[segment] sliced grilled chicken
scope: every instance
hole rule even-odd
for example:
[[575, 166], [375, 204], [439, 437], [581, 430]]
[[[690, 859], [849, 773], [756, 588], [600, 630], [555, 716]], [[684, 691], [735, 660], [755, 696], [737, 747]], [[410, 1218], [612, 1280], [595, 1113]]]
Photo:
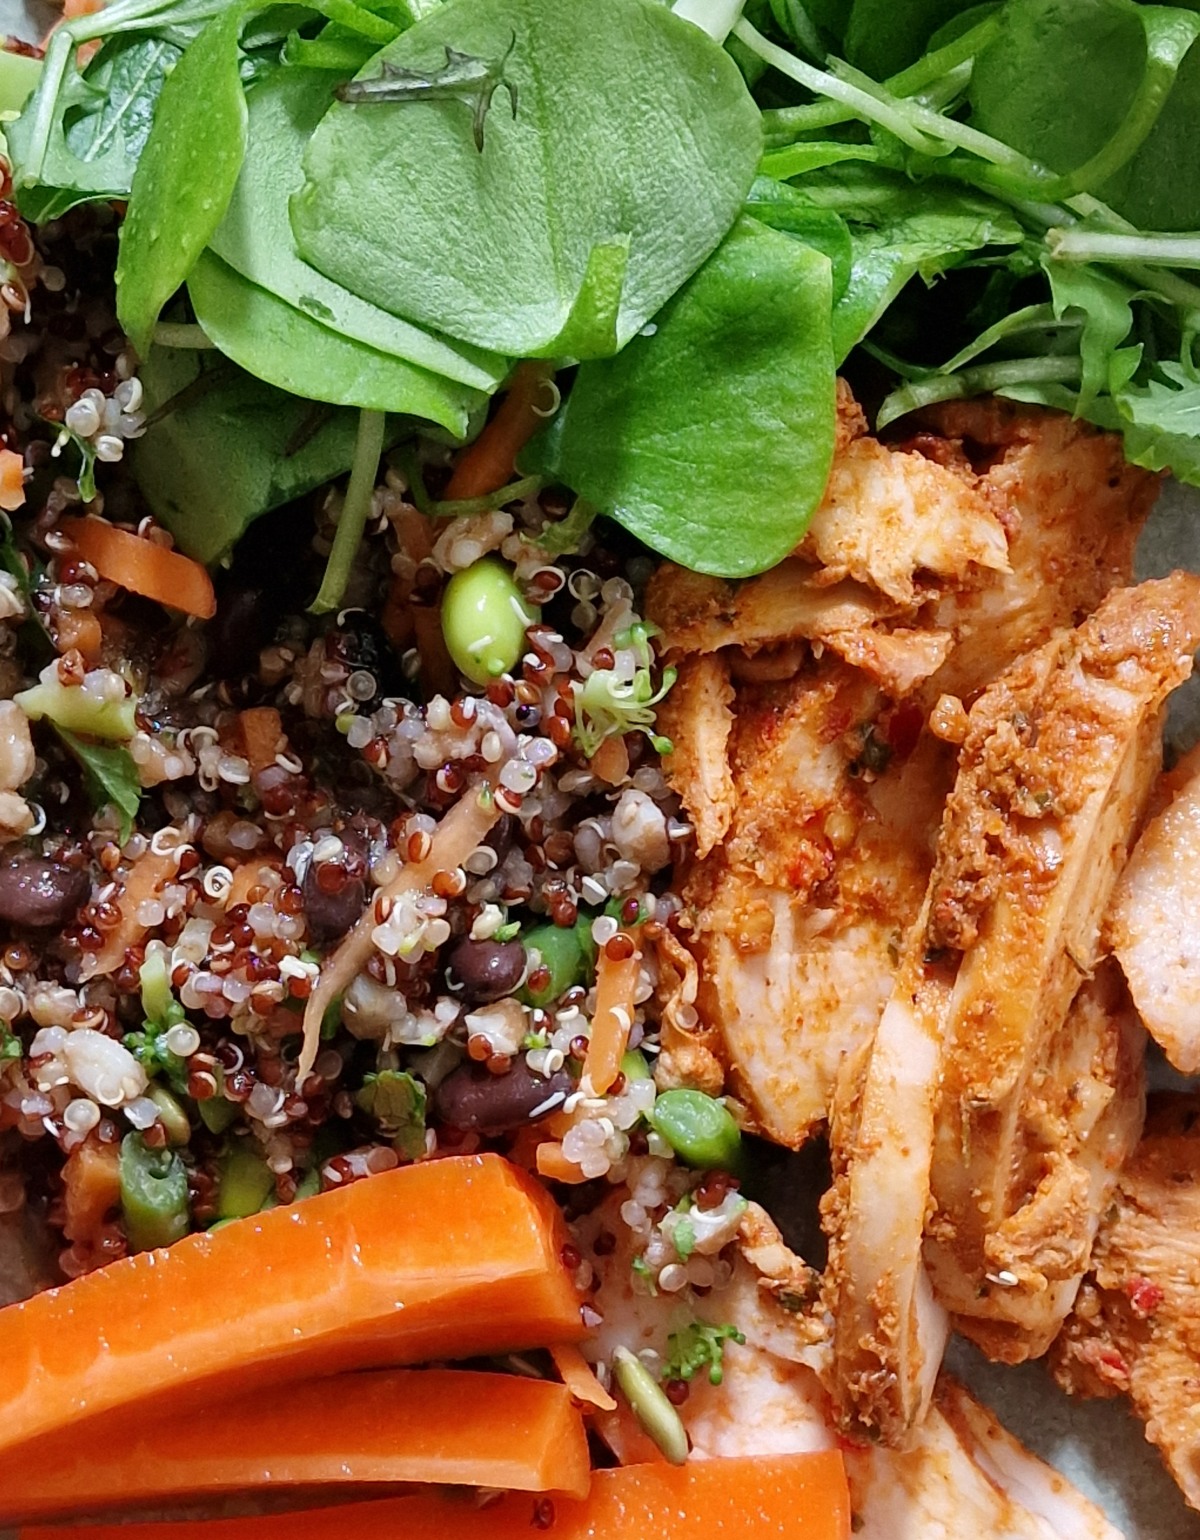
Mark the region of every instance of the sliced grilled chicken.
[[1194, 921], [1200, 909], [1200, 763], [1194, 753], [1172, 778], [1175, 792], [1168, 805], [1147, 825], [1122, 876], [1107, 927], [1108, 941], [1121, 963], [1143, 1022], [1177, 1069], [1189, 1075], [1200, 1071], [1200, 935]]
[[1085, 1395], [1127, 1394], [1191, 1507], [1200, 1509], [1200, 1096], [1171, 1094], [1153, 1097], [1144, 1137], [1119, 1178], [1116, 1193], [1093, 1247], [1090, 1273], [1054, 1351], [1055, 1375], [1066, 1390]]

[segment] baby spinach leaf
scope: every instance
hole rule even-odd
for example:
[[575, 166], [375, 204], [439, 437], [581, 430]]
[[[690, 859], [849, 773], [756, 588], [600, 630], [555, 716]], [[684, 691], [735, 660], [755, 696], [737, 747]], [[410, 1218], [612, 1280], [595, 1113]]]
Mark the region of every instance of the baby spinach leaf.
[[974, 5], [976, 0], [853, 0], [845, 34], [845, 53], [850, 62], [879, 81], [913, 64], [925, 51], [933, 34], [959, 13]]
[[581, 364], [570, 396], [551, 426], [522, 456], [522, 467], [556, 477], [658, 551], [697, 571], [737, 577], [764, 570], [787, 554], [800, 538], [824, 489], [833, 450], [835, 381], [830, 333], [830, 264], [823, 254], [744, 216], [714, 255], [660, 313], [648, 334], [636, 337], [615, 358]]
[[121, 233], [116, 275], [118, 318], [137, 349], [145, 355], [160, 311], [187, 276], [221, 220], [235, 186], [245, 150], [246, 104], [239, 76], [239, 40], [246, 7], [236, 3], [211, 21], [184, 53], [163, 86], [149, 134], [132, 179], [128, 209]]
[[[78, 204], [98, 198], [127, 198], [136, 164], [150, 129], [157, 98], [167, 74], [181, 55], [181, 49], [161, 38], [122, 34], [107, 41], [82, 75], [72, 66], [63, 89], [38, 185], [22, 190], [18, 197], [23, 214], [38, 222], [57, 217]], [[5, 132], [17, 168], [24, 162], [36, 97]]]
[[90, 800], [98, 810], [112, 804], [119, 813], [119, 841], [122, 845], [129, 837], [140, 805], [141, 789], [137, 768], [128, 749], [124, 746], [102, 745], [90, 742], [55, 724], [55, 731], [83, 770], [85, 784]]
[[306, 142], [332, 100], [337, 77], [321, 71], [284, 69], [256, 85], [248, 94], [248, 149], [230, 204], [210, 243], [211, 249], [234, 270], [335, 332], [469, 386], [493, 391], [510, 371], [508, 361], [430, 333], [364, 301], [301, 260], [288, 217], [288, 198], [302, 183], [301, 159]]
[[832, 272], [832, 293], [835, 304], [844, 294], [848, 286], [853, 258], [853, 245], [848, 225], [835, 210], [817, 206], [796, 189], [761, 175], [753, 185], [746, 203], [746, 212], [767, 226], [803, 240], [825, 254], [830, 260]]
[[487, 396], [330, 330], [275, 295], [248, 282], [208, 250], [202, 254], [188, 279], [188, 291], [200, 326], [223, 353], [258, 378], [308, 400], [403, 414], [439, 423], [457, 438], [465, 438], [472, 413], [484, 410]]
[[292, 221], [302, 256], [365, 300], [467, 341], [514, 356], [591, 356], [626, 344], [716, 246], [730, 226], [752, 181], [762, 142], [759, 116], [733, 61], [698, 28], [648, 0], [450, 0], [377, 56], [363, 78], [378, 76], [384, 66], [433, 71], [444, 63], [446, 48], [483, 60], [506, 60], [503, 76], [518, 92], [515, 120], [502, 94], [487, 115], [484, 149], [475, 147], [472, 108], [454, 99], [331, 107], [310, 142], [305, 159], [306, 186], [292, 201]]
[[224, 556], [255, 518], [300, 496], [348, 470], [353, 456], [360, 414], [351, 409], [333, 409], [314, 423], [314, 404], [286, 394], [222, 362], [216, 367], [213, 387], [196, 389], [199, 371], [195, 353], [155, 348], [142, 364], [141, 376], [152, 413], [175, 399], [180, 405], [162, 415], [130, 449], [131, 470], [152, 512], [171, 531], [182, 551], [207, 564]]

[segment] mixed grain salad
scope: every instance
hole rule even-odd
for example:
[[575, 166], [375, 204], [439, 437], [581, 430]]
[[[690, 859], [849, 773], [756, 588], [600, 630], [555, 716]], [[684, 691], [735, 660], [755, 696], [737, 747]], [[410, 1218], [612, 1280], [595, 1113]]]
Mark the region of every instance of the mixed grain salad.
[[1162, 713], [1200, 645], [1200, 577], [1133, 583], [1133, 549], [1165, 471], [1198, 485], [1199, 17], [1130, 0], [1012, 0], [985, 6], [784, 0], [238, 0], [74, 0], [45, 42], [0, 53], [0, 410], [0, 1336], [4, 1522], [182, 1513], [133, 1534], [218, 1540], [294, 1532], [272, 1504], [307, 1502], [312, 1535], [716, 1534], [726, 1522], [753, 1536], [1118, 1536], [1110, 1520], [1022, 1446], [940, 1366], [952, 1329], [1002, 1363], [1043, 1357], [1073, 1393], [1128, 1396], [1190, 1503], [1200, 1507], [1192, 1410], [1198, 1100], [1187, 1088], [1146, 1108], [1147, 1029], [1182, 1075], [1200, 1072], [1200, 964], [1190, 938], [1200, 765], [1162, 763]]

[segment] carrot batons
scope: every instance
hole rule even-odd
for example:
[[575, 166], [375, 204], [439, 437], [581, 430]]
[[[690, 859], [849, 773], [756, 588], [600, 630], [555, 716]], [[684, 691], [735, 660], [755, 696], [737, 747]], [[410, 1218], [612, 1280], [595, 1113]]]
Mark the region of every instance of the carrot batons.
[[551, 1199], [534, 1181], [497, 1156], [483, 1154], [405, 1167], [203, 1234], [187, 1236], [172, 1247], [123, 1259], [61, 1287], [0, 1310], [0, 1450], [169, 1391], [171, 1416], [184, 1403], [203, 1404], [247, 1390], [343, 1370], [480, 1354], [577, 1339], [582, 1333], [578, 1299], [560, 1256], [567, 1236]]
[[[849, 1499], [841, 1454], [831, 1451], [812, 1454], [688, 1462], [685, 1466], [645, 1465], [595, 1472], [587, 1499], [540, 1498], [514, 1493], [482, 1509], [470, 1497], [427, 1494], [277, 1516], [196, 1523], [161, 1523], [136, 1527], [93, 1527], [84, 1532], [92, 1540], [348, 1540], [529, 1540], [544, 1530], [555, 1540], [786, 1540], [846, 1540], [850, 1533]], [[65, 1528], [22, 1529], [19, 1540], [80, 1540], [81, 1531]]]
[[590, 1478], [588, 1447], [582, 1421], [564, 1385], [472, 1370], [365, 1370], [302, 1383], [274, 1396], [253, 1392], [195, 1413], [149, 1419], [139, 1410], [104, 1417], [93, 1439], [83, 1438], [74, 1426], [23, 1445], [9, 1462], [0, 1492], [0, 1521], [142, 1506], [172, 1498], [195, 1498], [241, 1491], [320, 1486], [327, 1483], [439, 1483], [585, 1496]]

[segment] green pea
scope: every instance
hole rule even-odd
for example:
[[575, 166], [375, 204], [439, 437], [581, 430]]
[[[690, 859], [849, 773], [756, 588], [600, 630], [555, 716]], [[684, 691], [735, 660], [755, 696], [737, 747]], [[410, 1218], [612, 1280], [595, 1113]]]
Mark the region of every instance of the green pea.
[[678, 1413], [659, 1383], [640, 1360], [626, 1348], [619, 1346], [613, 1350], [612, 1365], [615, 1379], [639, 1423], [672, 1465], [683, 1465], [689, 1455], [687, 1434]]
[[262, 1156], [253, 1148], [243, 1143], [234, 1143], [229, 1149], [222, 1162], [218, 1187], [217, 1208], [219, 1217], [228, 1219], [245, 1217], [259, 1212], [275, 1189], [274, 1177]]
[[720, 1169], [736, 1173], [742, 1162], [741, 1134], [735, 1121], [723, 1103], [698, 1091], [679, 1089], [665, 1092], [658, 1096], [648, 1116], [651, 1125], [667, 1142], [684, 1163], [697, 1169]]
[[[522, 939], [532, 968], [540, 965], [548, 970], [550, 977], [543, 987], [533, 991], [526, 983], [518, 994], [524, 1004], [543, 1008], [559, 998], [568, 989], [587, 980], [594, 965], [595, 945], [591, 935], [591, 918], [579, 920], [574, 926], [565, 928], [550, 924], [539, 925], [528, 932]], [[537, 960], [531, 954], [536, 951]]]
[[527, 603], [513, 579], [510, 567], [493, 557], [484, 557], [449, 579], [442, 601], [442, 631], [452, 659], [462, 674], [475, 683], [483, 685], [513, 669], [525, 650], [525, 631], [540, 618], [540, 611]]
[[154, 1150], [147, 1148], [140, 1133], [127, 1134], [122, 1142], [118, 1166], [123, 1217], [130, 1246], [133, 1251], [144, 1251], [171, 1244], [187, 1234], [190, 1227], [186, 1168], [174, 1149]]

